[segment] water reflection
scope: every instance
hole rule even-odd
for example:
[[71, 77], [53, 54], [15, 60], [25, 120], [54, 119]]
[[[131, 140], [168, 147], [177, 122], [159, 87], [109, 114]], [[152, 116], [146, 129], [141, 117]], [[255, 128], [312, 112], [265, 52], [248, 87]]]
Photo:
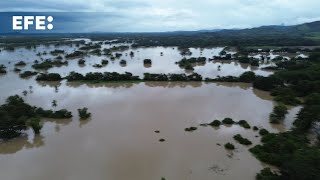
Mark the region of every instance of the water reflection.
[[37, 81], [37, 84], [43, 87], [47, 87], [47, 86], [55, 89], [55, 90], [62, 85], [62, 83], [58, 81], [50, 81], [52, 82], [48, 81]]
[[89, 123], [92, 119], [93, 118], [89, 118], [84, 120], [79, 120], [79, 127], [81, 128]]
[[25, 135], [15, 139], [3, 142], [0, 142], [0, 154], [12, 154], [17, 153], [17, 152], [22, 150], [23, 149], [27, 149], [38, 148], [45, 145], [43, 136], [39, 135], [34, 136], [30, 143], [27, 136]]

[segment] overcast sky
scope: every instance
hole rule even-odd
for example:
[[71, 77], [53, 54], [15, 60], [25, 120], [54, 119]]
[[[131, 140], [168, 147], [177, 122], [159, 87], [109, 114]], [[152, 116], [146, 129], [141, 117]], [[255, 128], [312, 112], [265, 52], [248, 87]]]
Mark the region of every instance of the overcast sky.
[[104, 12], [99, 15], [95, 15], [89, 18], [82, 18], [83, 23], [85, 20], [86, 28], [82, 31], [98, 31], [121, 32], [144, 32], [188, 30], [239, 28], [254, 27], [264, 25], [277, 25], [284, 24], [289, 25], [320, 20], [320, 0], [0, 0], [0, 11], [12, 11], [71, 12]]

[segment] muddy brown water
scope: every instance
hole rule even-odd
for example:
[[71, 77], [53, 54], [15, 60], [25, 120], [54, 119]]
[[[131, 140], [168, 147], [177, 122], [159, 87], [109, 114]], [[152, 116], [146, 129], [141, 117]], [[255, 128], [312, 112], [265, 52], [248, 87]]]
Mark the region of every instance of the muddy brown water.
[[[25, 98], [28, 103], [46, 108], [51, 108], [51, 102], [54, 98], [58, 103], [58, 108], [66, 108], [72, 111], [75, 116], [70, 120], [54, 120], [46, 119], [40, 136], [33, 137], [32, 133], [28, 131], [29, 136], [25, 136], [0, 144], [0, 179], [10, 180], [75, 179], [79, 180], [96, 179], [125, 180], [129, 179], [144, 180], [157, 180], [163, 177], [167, 179], [206, 179], [254, 179], [255, 174], [265, 166], [252, 156], [248, 150], [249, 147], [241, 145], [235, 142], [232, 137], [239, 133], [253, 141], [255, 145], [259, 142], [259, 138], [255, 137], [258, 133], [251, 130], [246, 130], [236, 125], [229, 127], [222, 126], [217, 129], [199, 126], [199, 124], [226, 117], [230, 117], [236, 120], [245, 119], [253, 126], [263, 127], [273, 132], [281, 131], [287, 129], [293, 120], [290, 115], [298, 110], [292, 109], [285, 124], [274, 127], [269, 124], [268, 117], [273, 107], [273, 102], [268, 93], [254, 89], [247, 84], [235, 83], [214, 83], [190, 82], [186, 83], [178, 82], [113, 83], [99, 84], [62, 83], [58, 85], [58, 91], [54, 88], [55, 84], [49, 83], [41, 83], [33, 84], [32, 91]], [[80, 122], [77, 116], [76, 108], [87, 106], [92, 114], [92, 119]], [[236, 147], [235, 151], [226, 151], [223, 146], [226, 142], [232, 142]], [[198, 130], [191, 132], [185, 132], [184, 127], [197, 126]], [[7, 94], [14, 94], [20, 91], [16, 88]], [[165, 142], [158, 142], [160, 138], [165, 138]], [[160, 133], [154, 133], [158, 129]]]
[[[282, 125], [270, 125], [268, 118], [274, 104], [269, 93], [252, 88], [249, 84], [237, 83], [172, 82], [110, 83], [89, 84], [81, 83], [68, 83], [64, 81], [58, 83], [36, 82], [34, 78], [20, 79], [17, 73], [12, 72], [14, 62], [24, 59], [29, 63], [23, 70], [31, 69], [31, 62], [39, 57], [34, 55], [38, 52], [53, 50], [54, 47], [40, 47], [35, 50], [18, 49], [14, 52], [1, 51], [0, 56], [1, 64], [8, 66], [9, 73], [0, 77], [0, 104], [3, 104], [8, 96], [18, 94], [22, 96], [24, 89], [29, 93], [24, 98], [27, 103], [47, 109], [52, 109], [51, 104], [52, 100], [56, 100], [58, 105], [55, 109], [65, 108], [73, 112], [74, 118], [58, 120], [43, 119], [43, 128], [40, 136], [34, 136], [31, 130], [27, 130], [24, 136], [5, 142], [0, 142], [0, 180], [86, 180], [90, 179], [99, 180], [158, 180], [163, 177], [169, 180], [210, 180], [214, 179], [229, 180], [237, 179], [246, 180], [254, 179], [257, 172], [266, 166], [253, 157], [248, 150], [251, 146], [244, 146], [235, 142], [232, 137], [238, 133], [253, 141], [254, 145], [259, 143], [260, 139], [257, 132], [234, 125], [229, 127], [223, 126], [219, 128], [203, 127], [198, 125], [216, 120], [230, 117], [237, 121], [243, 119], [247, 120], [251, 126], [256, 126], [265, 128], [272, 132], [286, 131], [290, 129], [295, 116], [301, 107], [292, 107]], [[101, 57], [91, 56], [86, 59], [89, 64], [84, 67], [78, 67], [76, 60], [71, 60], [68, 67], [53, 68], [48, 72], [58, 72], [65, 75], [73, 69], [83, 73], [93, 71], [115, 71], [120, 72], [129, 71], [141, 76], [142, 72], [169, 73], [180, 73], [185, 72], [173, 63], [182, 57], [176, 49], [157, 47], [158, 48], [135, 49], [135, 60], [128, 59], [127, 67], [121, 67], [116, 61], [101, 69], [92, 69], [91, 64], [101, 62]], [[204, 76], [229, 75], [237, 75], [248, 70], [254, 70], [262, 75], [267, 75], [271, 73], [258, 69], [253, 69], [249, 66], [235, 62], [207, 62], [206, 66], [199, 66], [194, 69]], [[80, 121], [77, 115], [77, 108], [88, 107], [93, 116], [87, 121]], [[155, 59], [151, 67], [143, 68], [142, 61], [145, 57]], [[223, 48], [211, 50], [203, 50], [204, 56], [211, 56], [217, 54]], [[222, 146], [228, 142], [233, 143], [237, 148], [233, 151], [228, 151]], [[196, 131], [187, 133], [184, 129], [192, 126], [198, 127]], [[194, 56], [200, 56], [200, 49], [191, 49]], [[217, 71], [217, 65], [222, 65], [221, 71]], [[73, 47], [63, 47], [71, 52]], [[164, 142], [158, 141], [165, 138]], [[164, 55], [160, 56], [161, 51]]]

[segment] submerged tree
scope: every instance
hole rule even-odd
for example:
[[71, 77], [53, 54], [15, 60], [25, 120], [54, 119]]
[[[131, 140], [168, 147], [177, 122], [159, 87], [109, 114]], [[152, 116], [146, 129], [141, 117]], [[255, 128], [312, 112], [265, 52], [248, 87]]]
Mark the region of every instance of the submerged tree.
[[55, 100], [53, 100], [51, 104], [52, 104], [52, 107], [57, 107], [57, 101]]
[[35, 134], [40, 134], [40, 130], [42, 129], [42, 126], [40, 122], [40, 118], [36, 117], [32, 117], [34, 118], [30, 118], [27, 122], [27, 125], [31, 127], [33, 130]]
[[78, 109], [79, 117], [82, 119], [89, 119], [87, 118], [91, 117], [91, 113], [88, 112], [88, 108], [85, 107], [81, 109]]

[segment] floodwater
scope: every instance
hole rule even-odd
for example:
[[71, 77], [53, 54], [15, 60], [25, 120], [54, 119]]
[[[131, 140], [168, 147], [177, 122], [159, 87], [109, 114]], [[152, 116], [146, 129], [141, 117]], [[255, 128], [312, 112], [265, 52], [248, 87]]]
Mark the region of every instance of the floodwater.
[[[141, 77], [142, 77], [143, 73], [185, 73], [189, 74], [193, 72], [199, 73], [204, 77], [215, 78], [218, 76], [238, 76], [244, 72], [248, 71], [252, 71], [259, 75], [267, 76], [273, 73], [272, 71], [260, 69], [270, 64], [266, 63], [262, 64], [258, 67], [252, 66], [248, 64], [239, 63], [238, 61], [209, 61], [208, 59], [218, 55], [223, 49], [223, 47], [217, 47], [208, 49], [190, 48], [192, 55], [190, 56], [182, 56], [177, 47], [154, 47], [152, 48], [130, 48], [129, 50], [121, 51], [122, 57], [112, 60], [106, 56], [89, 55], [82, 58], [87, 61], [85, 66], [78, 66], [78, 58], [70, 60], [68, 66], [55, 67], [48, 70], [51, 73], [58, 73], [64, 76], [68, 75], [72, 71], [76, 71], [83, 74], [90, 72], [120, 72], [118, 73], [130, 72]], [[3, 64], [9, 68], [9, 70], [13, 70], [13, 64], [14, 64], [22, 60], [28, 63], [27, 65], [21, 69], [26, 70], [32, 70], [32, 65], [35, 60], [41, 61], [47, 59], [52, 59], [57, 56], [53, 56], [48, 52], [58, 49], [65, 50], [66, 53], [70, 53], [78, 49], [75, 45], [69, 46], [63, 46], [55, 47], [54, 45], [46, 46], [41, 45], [34, 49], [16, 48], [15, 51], [7, 51], [3, 50], [0, 54], [0, 64]], [[201, 57], [199, 56], [208, 58], [205, 64], [194, 64], [194, 71], [187, 71], [175, 63], [186, 57], [186, 58], [195, 57]], [[109, 60], [109, 64], [101, 68], [96, 68], [92, 66], [95, 64], [101, 64], [102, 59]], [[152, 59], [152, 65], [145, 66], [142, 61], [145, 59]], [[103, 44], [101, 49], [110, 47], [115, 46]], [[126, 65], [121, 65], [119, 60], [126, 60]], [[130, 51], [134, 51], [134, 57], [130, 56]], [[43, 53], [48, 53], [37, 57], [38, 53]], [[115, 44], [116, 46], [125, 45], [129, 45], [127, 44]]]
[[[27, 90], [28, 94], [23, 98], [30, 104], [52, 110], [51, 104], [52, 100], [57, 100], [58, 109], [65, 108], [73, 112], [74, 118], [67, 120], [61, 120], [43, 119], [44, 125], [40, 136], [33, 136], [31, 130], [26, 131], [26, 135], [6, 142], [0, 142], [0, 180], [55, 180], [59, 179], [68, 180], [159, 180], [163, 177], [169, 180], [231, 180], [235, 179], [246, 180], [255, 179], [256, 173], [266, 166], [253, 157], [248, 150], [251, 146], [246, 146], [236, 143], [232, 137], [238, 133], [252, 141], [254, 145], [259, 143], [260, 139], [257, 132], [234, 125], [229, 127], [223, 126], [216, 128], [199, 126], [200, 124], [227, 117], [237, 120], [246, 119], [250, 125], [265, 128], [272, 132], [286, 131], [290, 128], [299, 107], [295, 107], [291, 109], [283, 124], [275, 126], [270, 125], [268, 118], [274, 104], [269, 93], [254, 89], [249, 84], [237, 83], [174, 82], [109, 83], [90, 84], [80, 83], [69, 83], [65, 81], [58, 83], [36, 82], [33, 78], [21, 80], [14, 71], [0, 77], [0, 105], [8, 96], [16, 94], [22, 95], [22, 91]], [[77, 108], [88, 107], [93, 116], [88, 120], [80, 121], [77, 115]], [[158, 56], [162, 50], [166, 54], [174, 50], [165, 51], [161, 48], [151, 48], [144, 51]], [[228, 151], [222, 146], [228, 142], [233, 143], [237, 148], [233, 151]], [[193, 132], [187, 132], [183, 130], [191, 125], [199, 128]], [[157, 69], [162, 64], [155, 61], [152, 66]], [[62, 66], [48, 71], [63, 71]], [[141, 60], [147, 55], [141, 51]], [[236, 69], [241, 67], [230, 64]], [[128, 62], [127, 67], [134, 66]], [[225, 71], [233, 72], [231, 68]], [[158, 142], [163, 138], [165, 142]]]

